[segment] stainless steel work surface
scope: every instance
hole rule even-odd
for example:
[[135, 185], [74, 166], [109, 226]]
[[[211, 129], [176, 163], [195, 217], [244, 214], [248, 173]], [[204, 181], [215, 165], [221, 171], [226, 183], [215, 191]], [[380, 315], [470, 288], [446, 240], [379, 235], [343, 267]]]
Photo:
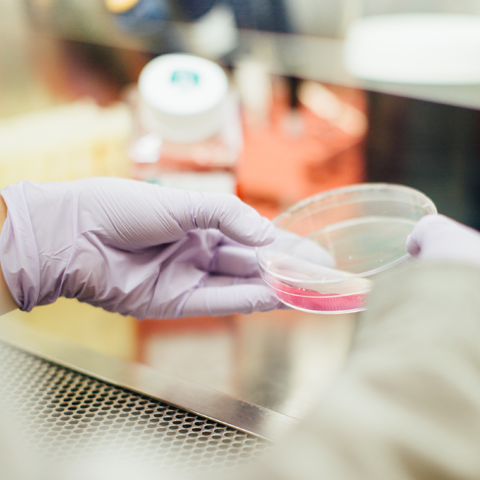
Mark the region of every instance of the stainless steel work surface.
[[[156, 367], [93, 351], [55, 336], [28, 323], [32, 315], [17, 311], [0, 318], [0, 422], [4, 429], [5, 411], [12, 418], [21, 455], [30, 457], [35, 454], [52, 459], [56, 465], [70, 470], [98, 458], [116, 462], [123, 461], [160, 471], [192, 471], [235, 468], [253, 462], [266, 452], [271, 444], [299, 422], [283, 412], [294, 412], [297, 417], [306, 416], [309, 407], [329, 385], [341, 366], [347, 352], [354, 317], [309, 315], [293, 311], [276, 311], [262, 314], [136, 323], [140, 359]], [[65, 300], [58, 303], [71, 309], [77, 305]], [[63, 320], [67, 324], [73, 320], [67, 314]]]
[[[27, 383], [30, 377], [39, 377], [29, 385], [25, 385], [32, 393], [31, 401], [35, 401], [36, 396], [48, 385], [41, 386], [41, 381], [45, 380], [43, 374], [37, 374], [46, 369], [50, 371], [53, 364], [108, 383], [169, 404], [257, 436], [269, 439], [276, 439], [287, 429], [297, 423], [293, 418], [212, 389], [207, 386], [136, 363], [101, 354], [61, 340], [56, 339], [40, 331], [23, 326], [7, 319], [0, 321], [0, 341], [3, 341], [2, 353], [3, 359], [0, 364], [4, 378], [0, 383], [4, 384], [9, 377], [16, 377], [20, 382], [24, 375]], [[4, 392], [10, 392], [16, 389], [8, 386]], [[66, 392], [59, 391], [60, 397]], [[31, 370], [28, 365], [34, 365]]]
[[32, 453], [53, 460], [57, 466], [62, 463], [71, 465], [99, 455], [108, 455], [108, 459], [127, 460], [167, 471], [171, 470], [182, 471], [236, 467], [254, 460], [269, 447], [268, 441], [235, 429], [163, 402], [73, 371], [40, 358], [0, 341], [0, 397], [2, 401], [2, 415], [6, 412], [13, 421], [16, 439], [32, 461]]
[[[62, 299], [53, 306], [43, 307], [29, 314], [17, 311], [0, 318], [0, 337], [53, 360], [151, 395], [227, 422], [233, 412], [237, 413], [233, 425], [271, 438], [277, 436], [282, 427], [277, 432], [278, 418], [269, 426], [264, 421], [278, 414], [279, 419], [300, 418], [307, 414], [310, 407], [329, 386], [343, 364], [348, 352], [354, 321], [354, 315], [318, 315], [292, 311], [278, 311], [226, 317], [133, 322], [136, 332], [122, 333], [129, 336], [136, 353], [131, 359], [119, 358], [118, 354], [106, 354], [102, 344], [94, 345], [102, 354], [80, 346], [82, 328], [87, 331], [87, 338], [95, 337], [105, 343], [114, 338], [117, 318], [113, 317], [107, 329], [91, 331], [96, 325], [104, 324], [102, 318], [94, 319], [88, 324], [86, 316], [102, 312], [77, 302]], [[245, 408], [240, 409], [231, 399], [236, 399], [253, 408], [245, 419], [238, 412], [245, 414]], [[44, 313], [53, 319], [53, 324], [42, 323], [37, 315]], [[248, 423], [252, 418], [262, 418], [261, 426]], [[67, 342], [64, 338], [65, 332], [76, 332]], [[220, 402], [215, 393], [224, 394]], [[218, 416], [220, 409], [228, 418]]]
[[348, 348], [353, 318], [346, 316], [319, 316], [290, 311], [277, 311], [266, 314], [240, 315], [215, 319], [190, 319], [142, 324], [145, 331], [137, 338], [147, 358], [156, 368], [90, 350], [55, 337], [24, 322], [20, 311], [0, 318], [0, 398], [3, 411], [8, 410], [17, 423], [21, 442], [26, 448], [71, 466], [73, 462], [97, 455], [112, 455], [148, 466], [170, 470], [188, 470], [229, 468], [252, 462], [268, 450], [269, 444], [297, 424], [297, 420], [281, 411], [295, 412], [297, 418], [306, 415], [309, 407], [328, 386], [342, 364]]

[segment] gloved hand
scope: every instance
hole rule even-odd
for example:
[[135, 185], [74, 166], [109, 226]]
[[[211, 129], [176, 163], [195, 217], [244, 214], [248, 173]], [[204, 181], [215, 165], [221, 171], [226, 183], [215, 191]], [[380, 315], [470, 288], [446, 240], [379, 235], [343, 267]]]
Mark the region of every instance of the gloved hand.
[[480, 267], [480, 232], [459, 223], [449, 218], [442, 215], [427, 215], [419, 220], [410, 234], [407, 238], [406, 246], [409, 254], [421, 260], [447, 262], [468, 264]]
[[107, 178], [97, 178], [70, 182], [41, 184], [22, 182], [3, 189], [1, 193], [8, 207], [8, 215], [0, 235], [0, 261], [7, 284], [14, 299], [22, 310], [29, 311], [37, 305], [51, 304], [60, 296], [72, 298], [115, 312], [140, 318], [168, 318], [203, 315], [222, 315], [236, 312], [245, 313], [270, 310], [280, 306], [280, 302], [260, 278], [253, 246], [267, 244], [273, 241], [276, 232], [270, 222], [234, 196], [209, 194], [165, 188], [131, 180]]

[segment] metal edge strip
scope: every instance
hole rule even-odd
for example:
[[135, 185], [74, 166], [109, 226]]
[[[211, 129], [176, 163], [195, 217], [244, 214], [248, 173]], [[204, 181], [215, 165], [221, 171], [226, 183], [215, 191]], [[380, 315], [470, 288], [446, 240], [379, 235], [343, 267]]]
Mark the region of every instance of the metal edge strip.
[[111, 384], [142, 394], [242, 431], [275, 442], [284, 432], [298, 423], [296, 419], [195, 383], [157, 370], [141, 364], [105, 355], [83, 347], [61, 340], [38, 329], [24, 325], [9, 319], [0, 319], [0, 340], [26, 351], [48, 361]]

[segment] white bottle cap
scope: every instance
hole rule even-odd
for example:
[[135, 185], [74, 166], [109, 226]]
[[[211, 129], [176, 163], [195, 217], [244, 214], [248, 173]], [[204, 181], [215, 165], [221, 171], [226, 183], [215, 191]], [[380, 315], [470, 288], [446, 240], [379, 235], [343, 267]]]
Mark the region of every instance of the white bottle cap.
[[345, 66], [353, 76], [369, 80], [412, 84], [451, 85], [458, 84], [480, 84], [480, 15], [432, 14], [397, 14], [365, 17], [356, 20], [348, 30], [345, 46]]
[[196, 56], [181, 54], [166, 54], [158, 57], [148, 63], [142, 71], [139, 80], [139, 91], [143, 102], [141, 114], [142, 121], [147, 128], [159, 133], [165, 140], [173, 142], [186, 143], [202, 141], [214, 135], [221, 129], [223, 114], [224, 102], [228, 93], [228, 80], [224, 71], [215, 63]]

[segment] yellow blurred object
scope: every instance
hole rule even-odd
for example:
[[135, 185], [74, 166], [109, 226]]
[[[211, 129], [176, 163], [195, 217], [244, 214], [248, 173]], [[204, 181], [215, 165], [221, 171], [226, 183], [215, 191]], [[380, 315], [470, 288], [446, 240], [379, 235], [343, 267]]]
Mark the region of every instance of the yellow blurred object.
[[105, 4], [108, 9], [109, 10], [114, 13], [121, 13], [126, 11], [134, 7], [139, 1], [140, 0], [105, 0]]
[[21, 180], [40, 181], [64, 181], [96, 176], [116, 176], [125, 177], [128, 173], [128, 158], [126, 154], [126, 148], [131, 132], [131, 117], [127, 106], [120, 104], [110, 107], [100, 107], [93, 102], [81, 101], [67, 105], [51, 108], [37, 112], [5, 119], [0, 121], [0, 188]]
[[3, 318], [7, 318], [24, 323], [52, 334], [61, 339], [110, 355], [130, 360], [135, 360], [137, 351], [137, 329], [138, 321], [133, 318], [107, 312], [101, 309], [70, 299], [60, 298], [56, 303], [47, 306], [37, 307], [28, 313], [17, 310], [7, 314]]
[[[126, 153], [126, 147], [131, 134], [131, 120], [129, 110], [124, 104], [103, 108], [90, 101], [82, 101], [10, 118], [0, 121], [0, 188], [21, 180], [40, 181], [65, 181], [94, 176], [127, 176], [129, 162]], [[25, 322], [67, 340], [105, 353], [133, 360], [136, 353], [136, 328], [137, 320], [110, 313], [73, 300], [60, 299], [53, 305], [35, 308], [31, 313], [15, 311], [7, 315], [16, 320]]]

